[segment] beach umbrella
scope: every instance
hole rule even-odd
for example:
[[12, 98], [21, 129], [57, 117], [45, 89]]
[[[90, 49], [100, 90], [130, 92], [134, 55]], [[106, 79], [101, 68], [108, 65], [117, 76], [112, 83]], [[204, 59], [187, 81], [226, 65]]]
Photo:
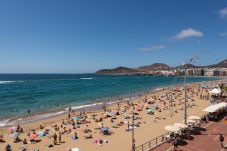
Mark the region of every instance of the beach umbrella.
[[101, 131], [108, 131], [110, 129], [108, 127], [105, 127], [101, 128]]
[[[195, 120], [187, 119], [187, 122], [190, 123], [196, 123], [196, 121]], [[184, 123], [184, 119], [182, 122]]]
[[184, 128], [182, 129], [189, 127], [183, 123], [176, 123], [173, 125], [180, 128]]
[[73, 117], [72, 119], [75, 121], [79, 121], [81, 119], [78, 117]]
[[173, 125], [168, 125], [164, 127], [166, 128], [165, 129], [168, 131], [172, 132], [176, 132], [180, 131], [180, 128]]
[[200, 120], [200, 117], [198, 116], [189, 116], [188, 119], [191, 120]]
[[45, 133], [43, 132], [38, 132], [38, 136], [40, 137], [45, 136]]
[[203, 110], [203, 111], [211, 113], [215, 112], [217, 110], [217, 106], [215, 105], [211, 105], [209, 106]]
[[150, 107], [148, 110], [147, 108], [147, 113], [152, 113], [153, 111]]
[[72, 148], [71, 151], [82, 151], [78, 148]]
[[31, 134], [30, 137], [30, 139], [34, 139], [38, 137], [38, 135], [36, 134]]
[[211, 94], [220, 94], [221, 92], [220, 87], [219, 89], [215, 88], [212, 90], [208, 92]]
[[19, 137], [20, 134], [17, 132], [15, 132], [11, 134], [12, 139], [13, 138], [15, 138]]

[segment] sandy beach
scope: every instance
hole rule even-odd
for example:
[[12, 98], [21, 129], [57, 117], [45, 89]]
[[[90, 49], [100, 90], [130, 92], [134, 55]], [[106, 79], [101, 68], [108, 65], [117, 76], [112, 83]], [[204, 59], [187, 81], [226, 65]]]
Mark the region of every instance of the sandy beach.
[[[183, 106], [184, 98], [184, 92], [182, 87], [176, 86], [178, 87], [173, 87], [171, 111], [170, 110], [169, 100], [171, 100], [170, 89], [158, 90], [160, 91], [149, 93], [131, 101], [116, 103], [108, 107], [105, 112], [101, 110], [93, 112], [88, 112], [84, 114], [75, 112], [70, 111], [70, 118], [68, 118], [69, 115], [64, 115], [27, 124], [21, 125], [24, 131], [19, 137], [22, 141], [14, 143], [14, 138], [11, 137], [11, 131], [7, 130], [7, 128], [3, 128], [0, 132], [3, 136], [5, 143], [0, 143], [0, 150], [3, 150], [7, 143], [11, 145], [13, 151], [17, 151], [22, 147], [31, 150], [35, 149], [41, 151], [50, 151], [57, 150], [66, 151], [72, 148], [80, 148], [81, 151], [126, 151], [131, 149], [131, 135], [130, 126], [132, 123], [132, 112], [133, 110], [132, 103], [135, 103], [135, 111], [136, 115], [135, 126], [135, 141], [137, 146], [142, 144], [167, 132], [164, 128], [165, 125], [173, 124], [177, 122], [182, 122], [184, 114]], [[208, 90], [201, 87], [201, 83], [187, 84], [188, 115], [192, 115], [201, 116], [207, 114], [201, 110], [210, 105]], [[45, 136], [40, 135], [40, 137], [34, 137], [35, 142], [31, 143], [30, 141], [32, 133], [37, 134], [41, 134], [45, 133]], [[104, 135], [102, 129], [108, 127], [109, 135]], [[53, 136], [55, 133], [57, 136], [57, 143], [55, 146]], [[213, 81], [212, 84], [218, 84], [222, 81]], [[23, 139], [26, 139], [27, 144], [23, 144]], [[148, 113], [148, 108], [152, 109], [149, 115]], [[61, 142], [59, 142], [59, 136], [61, 132]], [[74, 138], [76, 131], [78, 138]], [[102, 138], [102, 144], [99, 143]]]

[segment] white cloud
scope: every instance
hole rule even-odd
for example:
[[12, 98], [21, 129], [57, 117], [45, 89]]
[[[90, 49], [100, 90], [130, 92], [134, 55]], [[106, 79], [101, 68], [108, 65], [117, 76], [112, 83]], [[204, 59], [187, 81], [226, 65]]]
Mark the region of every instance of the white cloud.
[[152, 45], [151, 47], [139, 48], [140, 51], [155, 51], [160, 50], [165, 48], [165, 45]]
[[192, 28], [187, 28], [189, 29], [185, 29], [180, 32], [171, 38], [178, 40], [179, 40], [192, 37], [202, 37], [203, 35], [204, 34], [200, 31], [198, 31]]
[[219, 35], [225, 37], [227, 36], [227, 32], [224, 32]]
[[227, 16], [227, 7], [224, 8], [218, 11], [219, 16], [222, 17], [222, 18]]

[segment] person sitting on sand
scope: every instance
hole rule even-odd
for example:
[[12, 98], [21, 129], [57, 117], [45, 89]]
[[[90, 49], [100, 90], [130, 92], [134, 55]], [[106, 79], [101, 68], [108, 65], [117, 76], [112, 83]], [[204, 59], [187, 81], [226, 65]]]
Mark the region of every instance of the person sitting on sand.
[[62, 121], [62, 125], [66, 125], [65, 124], [64, 118]]
[[75, 125], [76, 127], [76, 125], [74, 121], [72, 123], [73, 129], [76, 129]]
[[26, 143], [27, 145], [27, 140], [25, 138], [23, 141], [24, 146]]
[[17, 143], [21, 141], [21, 140], [18, 135], [14, 140], [14, 143]]
[[63, 130], [63, 134], [66, 134], [67, 132], [66, 127], [64, 127]]
[[8, 143], [5, 148], [5, 151], [12, 151], [11, 147]]
[[18, 123], [16, 130], [16, 132], [19, 132], [20, 130], [20, 125]]
[[41, 131], [44, 127], [42, 125], [39, 126], [39, 127]]
[[20, 133], [24, 133], [24, 131], [22, 127], [21, 127], [19, 131]]
[[3, 143], [6, 141], [3, 139], [3, 135], [0, 135], [0, 142]]
[[69, 112], [68, 116], [68, 120], [72, 119], [71, 118], [71, 114]]

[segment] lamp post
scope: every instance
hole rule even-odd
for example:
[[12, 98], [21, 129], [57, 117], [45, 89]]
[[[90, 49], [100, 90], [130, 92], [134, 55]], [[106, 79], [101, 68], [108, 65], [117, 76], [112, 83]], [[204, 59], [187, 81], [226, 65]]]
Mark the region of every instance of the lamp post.
[[187, 87], [186, 85], [187, 79], [187, 75], [186, 71], [187, 67], [187, 64], [192, 63], [193, 63], [200, 58], [197, 56], [192, 57], [189, 61], [188, 60], [187, 62], [185, 58], [184, 71], [184, 100], [185, 98], [184, 103], [184, 124], [187, 125], [187, 92], [186, 94], [187, 89], [186, 91]]
[[133, 112], [132, 119], [132, 151], [135, 151], [135, 144], [134, 131], [134, 113], [135, 107], [133, 103], [132, 106], [133, 104], [133, 109], [132, 114]]

